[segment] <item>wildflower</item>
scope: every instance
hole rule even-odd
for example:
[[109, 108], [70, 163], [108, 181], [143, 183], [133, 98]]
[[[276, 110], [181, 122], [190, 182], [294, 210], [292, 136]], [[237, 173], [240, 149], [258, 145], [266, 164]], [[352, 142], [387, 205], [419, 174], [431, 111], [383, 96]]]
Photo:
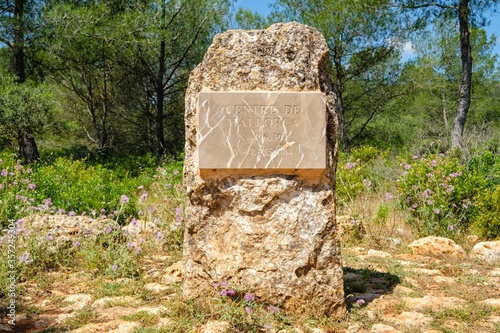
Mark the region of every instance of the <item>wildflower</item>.
[[227, 288], [229, 284], [228, 283], [227, 281], [222, 281], [221, 283], [221, 287], [226, 288]]
[[251, 314], [253, 313], [253, 309], [249, 306], [247, 306], [246, 305], [245, 310], [247, 313], [247, 314]]
[[131, 220], [130, 225], [135, 226], [137, 226], [137, 220], [135, 218], [131, 218], [133, 219]]
[[107, 211], [103, 208], [101, 208], [100, 211], [101, 213], [105, 213]]
[[58, 210], [58, 214], [64, 214], [65, 212], [65, 210], [61, 208]]
[[235, 295], [236, 293], [236, 291], [232, 289], [228, 289], [227, 291], [227, 295]]
[[129, 202], [130, 200], [127, 196], [123, 194], [122, 196], [121, 194], [121, 203], [125, 204]]
[[28, 183], [28, 187], [31, 191], [32, 190], [36, 188], [36, 185], [32, 183], [30, 183], [29, 185]]
[[53, 205], [52, 204], [51, 198], [48, 198], [44, 200], [44, 205], [49, 206]]
[[418, 155], [414, 155], [413, 158], [414, 160], [415, 158], [415, 160], [419, 158], [419, 156]]
[[419, 206], [418, 205], [416, 202], [412, 207], [415, 209]]
[[352, 169], [356, 166], [356, 163], [353, 163], [349, 162], [345, 164], [347, 165], [345, 166], [347, 170], [351, 170]]
[[405, 167], [406, 170], [409, 170], [411, 167], [411, 165], [406, 164]]
[[243, 298], [245, 301], [250, 302], [255, 300], [255, 295], [252, 293], [246, 293]]
[[388, 192], [386, 192], [385, 195], [384, 201], [388, 201], [394, 198], [393, 194], [392, 194]]
[[139, 210], [137, 214], [140, 216], [140, 214], [141, 216], [143, 212], [141, 211], [143, 210]]
[[272, 330], [273, 326], [272, 324], [267, 323], [263, 325], [263, 328], [266, 330]]
[[434, 209], [433, 211], [436, 215], [440, 214], [440, 210], [438, 209]]
[[434, 204], [433, 203], [433, 201], [431, 200], [427, 200], [427, 204], [430, 205]]
[[227, 296], [227, 290], [222, 290], [218, 293], [222, 296]]
[[368, 180], [364, 179], [363, 182], [364, 186], [369, 187], [373, 186], [372, 185], [372, 182]]
[[175, 211], [176, 213], [176, 221], [180, 221], [182, 220], [182, 216], [181, 215], [182, 209], [180, 207], [176, 207]]
[[148, 209], [148, 211], [151, 215], [155, 210], [156, 209], [152, 206], [151, 205]]
[[165, 186], [169, 189], [172, 187], [172, 184], [169, 183]]
[[108, 234], [112, 232], [113, 231], [113, 227], [111, 226], [110, 226], [106, 228], [105, 233]]
[[139, 254], [141, 252], [141, 248], [140, 247], [136, 247], [135, 252], [137, 254]]
[[435, 175], [432, 173], [428, 173], [427, 176], [429, 178], [433, 177]]
[[141, 184], [139, 187], [138, 185], [138, 190], [143, 190], [144, 188], [143, 184], [142, 186]]
[[163, 238], [164, 237], [162, 233], [158, 231], [155, 236], [155, 237], [157, 241], [161, 241]]
[[73, 241], [73, 247], [79, 247], [81, 244], [77, 241]]
[[26, 251], [24, 254], [19, 257], [19, 261], [21, 261], [25, 263], [26, 264], [27, 264], [33, 261], [33, 259], [29, 259], [30, 253]]
[[47, 235], [47, 239], [50, 241], [53, 241], [54, 239], [53, 235], [50, 233]]
[[269, 305], [267, 309], [268, 311], [269, 312], [275, 314], [279, 314], [280, 312], [279, 308], [276, 307], [272, 305]]
[[214, 289], [218, 289], [219, 285], [220, 284], [216, 282], [214, 283], [213, 284]]
[[432, 166], [435, 167], [437, 163], [436, 160], [432, 160], [431, 163]]
[[178, 170], [174, 170], [173, 173], [174, 175], [178, 175], [179, 173], [179, 171]]
[[127, 242], [127, 247], [133, 247], [133, 248], [137, 247], [137, 244], [134, 242], [129, 242], [128, 244]]
[[141, 194], [141, 199], [146, 199], [148, 196], [148, 192], [147, 191], [143, 191], [142, 196]]
[[113, 264], [111, 268], [113, 271], [116, 271], [118, 267], [116, 264]]
[[356, 301], [356, 305], [360, 307], [364, 305], [365, 305], [365, 300], [360, 298], [361, 299], [357, 299]]
[[454, 226], [452, 225], [448, 225], [448, 230], [453, 231], [454, 230]]
[[70, 216], [71, 217], [76, 215], [76, 212], [71, 210], [71, 211], [68, 212], [68, 216]]

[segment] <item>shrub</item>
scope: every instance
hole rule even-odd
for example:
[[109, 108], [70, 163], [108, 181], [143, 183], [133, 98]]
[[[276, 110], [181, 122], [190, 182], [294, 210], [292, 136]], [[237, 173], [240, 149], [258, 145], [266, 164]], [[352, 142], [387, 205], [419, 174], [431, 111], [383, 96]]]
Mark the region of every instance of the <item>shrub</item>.
[[493, 189], [483, 192], [476, 196], [475, 201], [478, 210], [478, 214], [474, 221], [472, 228], [477, 234], [479, 236], [488, 239], [495, 239], [500, 237], [500, 185], [496, 185]]
[[476, 209], [473, 203], [473, 198], [485, 188], [487, 183], [485, 179], [477, 174], [474, 170], [468, 170], [455, 159], [442, 154], [426, 156], [413, 156], [412, 161], [402, 163], [403, 175], [398, 184], [402, 204], [410, 211], [419, 233], [423, 236], [428, 235], [439, 235], [453, 237], [457, 231], [465, 231], [469, 228], [472, 217], [476, 214]]

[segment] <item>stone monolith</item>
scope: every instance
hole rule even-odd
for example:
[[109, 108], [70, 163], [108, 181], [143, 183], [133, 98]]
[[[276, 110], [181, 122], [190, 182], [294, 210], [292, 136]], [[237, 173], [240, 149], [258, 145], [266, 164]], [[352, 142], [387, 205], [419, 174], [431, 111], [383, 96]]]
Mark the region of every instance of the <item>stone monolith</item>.
[[335, 112], [337, 102], [328, 77], [329, 50], [323, 36], [313, 28], [293, 22], [273, 25], [265, 30], [231, 30], [216, 36], [201, 63], [191, 72], [186, 97], [186, 134], [184, 182], [189, 200], [186, 209], [186, 226], [183, 250], [183, 296], [190, 299], [214, 294], [213, 284], [225, 281], [238, 290], [255, 293], [257, 301], [275, 305], [291, 311], [309, 313], [315, 315], [341, 316], [345, 313], [342, 265], [335, 216], [335, 185], [337, 118]]

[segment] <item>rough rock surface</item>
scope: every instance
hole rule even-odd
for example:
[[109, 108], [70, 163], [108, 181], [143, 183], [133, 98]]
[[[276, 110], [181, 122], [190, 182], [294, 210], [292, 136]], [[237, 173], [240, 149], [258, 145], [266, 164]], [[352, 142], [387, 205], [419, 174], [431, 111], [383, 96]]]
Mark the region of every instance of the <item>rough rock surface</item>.
[[447, 238], [441, 237], [430, 236], [416, 240], [409, 245], [410, 248], [412, 248], [413, 253], [419, 255], [427, 255], [436, 257], [445, 256], [451, 256], [456, 257], [463, 258], [466, 254], [462, 247], [458, 245], [452, 240]]
[[[203, 61], [191, 74], [186, 97], [186, 135], [184, 179], [189, 199], [184, 246], [183, 296], [187, 298], [194, 298], [213, 292], [213, 283], [227, 281], [231, 286], [255, 292], [257, 299], [293, 310], [340, 316], [345, 312], [342, 269], [339, 240], [336, 230], [334, 192], [336, 157], [335, 139], [338, 128], [334, 112], [336, 100], [328, 78], [329, 51], [323, 36], [315, 29], [294, 22], [285, 24], [276, 24], [265, 30], [244, 31], [232, 30], [216, 36]], [[260, 91], [317, 91], [325, 93], [327, 104], [325, 115], [327, 119], [327, 169], [311, 177], [306, 174], [232, 174], [220, 172], [201, 176], [199, 170], [197, 132], [198, 93], [202, 91]]]
[[494, 263], [500, 261], [500, 241], [492, 241], [488, 242], [482, 242], [475, 244], [471, 252], [471, 256], [479, 258], [484, 260], [490, 263]]

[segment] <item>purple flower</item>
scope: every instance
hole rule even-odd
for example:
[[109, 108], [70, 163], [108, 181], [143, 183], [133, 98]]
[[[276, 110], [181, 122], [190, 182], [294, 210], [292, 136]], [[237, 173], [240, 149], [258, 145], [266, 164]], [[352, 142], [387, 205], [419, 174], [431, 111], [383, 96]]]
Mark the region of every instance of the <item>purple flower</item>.
[[74, 211], [69, 211], [68, 213], [68, 217], [69, 215], [71, 217], [76, 215], [76, 212]]
[[430, 205], [434, 204], [433, 203], [433, 201], [431, 200], [427, 200], [427, 204]]
[[151, 215], [155, 210], [156, 209], [152, 206], [151, 205], [148, 209], [148, 211]]
[[50, 233], [47, 235], [47, 239], [50, 241], [53, 241], [54, 240], [54, 236]]
[[137, 220], [134, 218], [133, 217], [130, 223], [132, 226], [137, 226]]
[[219, 285], [220, 284], [216, 282], [214, 283], [213, 284], [214, 289], [218, 289]]
[[6, 177], [7, 175], [7, 170], [5, 169], [3, 169], [0, 174], [1, 176]]
[[129, 242], [128, 244], [127, 242], [127, 247], [135, 247], [133, 248], [137, 247], [137, 246], [136, 242]]
[[30, 183], [29, 185], [28, 183], [28, 187], [31, 191], [32, 190], [36, 188], [36, 185], [32, 183]]
[[221, 282], [221, 287], [226, 288], [227, 288], [229, 284], [227, 284], [229, 283], [225, 280]]
[[265, 330], [269, 330], [273, 329], [273, 325], [268, 323], [267, 323], [263, 325], [263, 327]]
[[227, 296], [227, 290], [223, 289], [225, 290], [222, 290], [218, 293], [222, 296]]
[[25, 263], [25, 264], [29, 263], [33, 261], [32, 259], [29, 259], [30, 254], [28, 253], [30, 252], [25, 252], [24, 254], [19, 257], [19, 260]]
[[164, 237], [162, 233], [158, 231], [159, 232], [157, 232], [155, 237], [157, 241], [161, 241], [163, 238]]
[[440, 210], [439, 209], [435, 209], [432, 211], [436, 214], [440, 214]]
[[353, 163], [349, 162], [345, 164], [347, 165], [345, 166], [347, 170], [351, 170], [352, 169], [356, 166], [356, 163]]
[[227, 295], [235, 295], [236, 293], [236, 291], [232, 289], [228, 289], [227, 291]]
[[113, 264], [111, 268], [113, 271], [116, 271], [118, 267], [116, 264]]
[[100, 211], [101, 213], [105, 213], [106, 210], [103, 208], [101, 208]]
[[125, 204], [129, 202], [130, 200], [127, 196], [123, 194], [120, 199], [121, 201], [121, 203]]
[[448, 225], [448, 230], [453, 231], [454, 229], [453, 225]]
[[253, 313], [253, 309], [249, 306], [247, 306], [246, 305], [245, 310], [247, 313], [247, 314], [251, 314]]
[[365, 305], [366, 301], [365, 303], [365, 300], [360, 298], [361, 299], [357, 299], [356, 301], [356, 305], [360, 307], [364, 305]]
[[432, 160], [431, 163], [432, 166], [435, 167], [437, 163], [436, 160]]
[[105, 233], [108, 234], [112, 232], [113, 231], [113, 227], [111, 226], [110, 226], [106, 228]]
[[406, 164], [405, 167], [406, 170], [409, 170], [411, 167], [411, 165]]
[[173, 173], [174, 175], [178, 175], [179, 173], [179, 171], [178, 170], [174, 170]]
[[148, 192], [147, 191], [143, 191], [142, 196], [141, 194], [141, 199], [146, 199], [148, 196]]
[[243, 298], [245, 301], [250, 302], [255, 300], [255, 295], [252, 293], [246, 293]]
[[384, 201], [388, 201], [394, 198], [393, 194], [392, 194], [388, 192], [386, 192], [385, 195]]
[[269, 305], [267, 309], [268, 311], [269, 312], [275, 314], [279, 314], [280, 312], [279, 308], [276, 307], [272, 305]]
[[432, 173], [428, 173], [427, 176], [429, 178], [433, 177], [435, 175]]
[[79, 247], [81, 244], [77, 241], [73, 241], [73, 247]]
[[419, 206], [418, 205], [416, 202], [412, 207], [415, 209]]
[[139, 187], [138, 185], [138, 190], [143, 190], [144, 188], [143, 184], [142, 186], [141, 184]]
[[420, 158], [419, 157], [418, 155], [415, 155], [411, 158], [416, 159]]

